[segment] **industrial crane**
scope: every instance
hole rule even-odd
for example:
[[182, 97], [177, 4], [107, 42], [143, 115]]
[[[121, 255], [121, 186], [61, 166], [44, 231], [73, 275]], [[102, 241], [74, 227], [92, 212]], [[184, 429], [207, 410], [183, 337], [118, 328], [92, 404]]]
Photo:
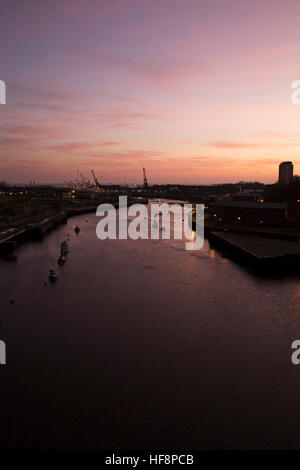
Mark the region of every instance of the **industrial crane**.
[[148, 189], [148, 183], [146, 175], [146, 171], [144, 167], [143, 169], [143, 173], [144, 179], [143, 185], [144, 189]]
[[90, 182], [91, 181], [87, 180], [86, 179], [80, 171], [80, 170], [77, 169], [77, 173], [78, 173], [85, 187], [88, 188], [90, 187]]
[[75, 179], [75, 181], [77, 185], [78, 188], [81, 189], [85, 189], [85, 185], [80, 181], [81, 180]]
[[92, 168], [91, 172], [94, 179], [95, 185], [97, 189], [100, 189], [100, 184], [98, 180], [95, 175], [94, 171]]
[[79, 180], [74, 181], [70, 180], [64, 180], [65, 185], [69, 188], [72, 189], [78, 188], [79, 186], [78, 187], [78, 183], [77, 181]]

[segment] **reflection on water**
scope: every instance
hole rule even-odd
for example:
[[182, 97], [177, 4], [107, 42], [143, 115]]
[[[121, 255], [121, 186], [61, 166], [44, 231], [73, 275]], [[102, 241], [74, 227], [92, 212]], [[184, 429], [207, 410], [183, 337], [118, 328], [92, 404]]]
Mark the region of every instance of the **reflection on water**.
[[[39, 448], [154, 448], [175, 449], [279, 447], [298, 447], [300, 440], [298, 394], [300, 386], [300, 369], [290, 363], [292, 340], [300, 338], [299, 292], [300, 278], [282, 279], [265, 279], [224, 258], [206, 242], [202, 251], [185, 251], [184, 240], [98, 240], [95, 234], [96, 216], [82, 216], [71, 219], [41, 241], [24, 245], [18, 250], [18, 260], [14, 263], [0, 262], [1, 295], [0, 306], [3, 323], [0, 327], [0, 336], [7, 344], [7, 365], [0, 368], [1, 386], [1, 447]], [[70, 232], [70, 252], [64, 266], [56, 266], [60, 242], [66, 238]], [[54, 266], [59, 276], [56, 284], [45, 284], [49, 268]], [[77, 223], [82, 230], [76, 235], [73, 229]]]

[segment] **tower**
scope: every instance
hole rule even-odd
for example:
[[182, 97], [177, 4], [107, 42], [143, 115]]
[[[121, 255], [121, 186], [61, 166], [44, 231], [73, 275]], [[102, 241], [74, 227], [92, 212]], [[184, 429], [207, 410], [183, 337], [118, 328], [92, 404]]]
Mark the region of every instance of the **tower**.
[[281, 184], [289, 184], [293, 179], [293, 165], [291, 161], [288, 161], [280, 163], [279, 168], [279, 174], [278, 183]]

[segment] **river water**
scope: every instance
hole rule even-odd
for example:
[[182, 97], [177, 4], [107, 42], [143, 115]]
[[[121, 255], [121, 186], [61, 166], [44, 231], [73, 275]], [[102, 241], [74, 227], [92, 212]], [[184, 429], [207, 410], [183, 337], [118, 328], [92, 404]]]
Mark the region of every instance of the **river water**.
[[[1, 423], [0, 432], [0, 448], [13, 448], [186, 449], [241, 448], [300, 448], [300, 368], [291, 363], [291, 342], [300, 337], [300, 276], [268, 278], [256, 274], [226, 258], [211, 248], [207, 240], [202, 251], [185, 251], [183, 240], [97, 240], [95, 232], [97, 219], [94, 213], [71, 218], [40, 241], [26, 243], [17, 250], [18, 259], [14, 262], [0, 261], [0, 310], [3, 321], [0, 327], [0, 338], [6, 342], [8, 363], [0, 368]], [[60, 243], [68, 234], [72, 235], [67, 263], [61, 267], [56, 266]], [[44, 285], [50, 267], [56, 268], [59, 276], [57, 283]], [[77, 236], [73, 231], [77, 222], [82, 229]]]

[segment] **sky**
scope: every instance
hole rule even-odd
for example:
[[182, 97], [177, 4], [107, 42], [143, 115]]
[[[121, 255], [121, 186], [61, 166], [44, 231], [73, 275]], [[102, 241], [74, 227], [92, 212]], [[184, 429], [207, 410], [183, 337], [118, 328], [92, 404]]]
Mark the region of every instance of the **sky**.
[[291, 83], [300, 78], [300, 2], [296, 0], [32, 0], [0, 0], [0, 79], [7, 83], [7, 104], [0, 106], [0, 179], [9, 182], [61, 183], [65, 180], [75, 180], [77, 168], [89, 179], [93, 170], [101, 183], [142, 183], [142, 167], [146, 168], [149, 183], [206, 184], [245, 181], [275, 182], [278, 175], [278, 163], [287, 160], [294, 161], [294, 172], [300, 174], [300, 105], [291, 104]]

